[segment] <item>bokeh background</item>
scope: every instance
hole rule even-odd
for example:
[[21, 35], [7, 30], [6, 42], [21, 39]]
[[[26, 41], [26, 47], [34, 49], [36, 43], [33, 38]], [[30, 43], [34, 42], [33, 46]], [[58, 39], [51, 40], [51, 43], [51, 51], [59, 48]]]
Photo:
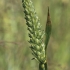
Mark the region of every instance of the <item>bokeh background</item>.
[[[20, 0], [0, 0], [0, 70], [38, 70], [38, 62], [34, 60], [31, 60], [33, 57], [31, 53], [31, 49], [30, 51], [28, 40], [29, 40], [27, 28], [24, 17], [23, 9], [22, 5], [22, 1]], [[49, 5], [50, 8], [50, 12], [52, 24], [52, 32], [50, 40], [48, 45], [47, 52], [48, 68], [48, 70], [70, 70], [70, 0], [32, 0], [33, 2], [34, 7], [35, 5], [35, 9], [39, 18], [40, 18], [40, 20], [42, 27], [43, 31], [45, 28], [47, 16], [47, 9]]]

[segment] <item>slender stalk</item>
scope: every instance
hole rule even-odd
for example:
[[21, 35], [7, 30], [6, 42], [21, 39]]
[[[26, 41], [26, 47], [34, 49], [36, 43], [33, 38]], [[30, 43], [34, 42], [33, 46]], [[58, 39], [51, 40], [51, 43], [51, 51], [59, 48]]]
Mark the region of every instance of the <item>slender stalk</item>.
[[43, 63], [39, 63], [39, 70], [45, 70], [45, 67]]

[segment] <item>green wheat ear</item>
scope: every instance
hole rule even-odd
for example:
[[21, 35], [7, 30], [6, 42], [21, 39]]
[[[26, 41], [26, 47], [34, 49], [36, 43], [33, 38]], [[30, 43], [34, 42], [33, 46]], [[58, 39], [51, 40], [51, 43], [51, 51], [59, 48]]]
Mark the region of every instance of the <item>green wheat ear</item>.
[[[29, 42], [31, 45], [30, 47], [32, 51], [32, 53], [36, 60], [37, 59], [39, 62], [39, 70], [47, 70], [46, 65], [47, 65], [46, 58], [46, 52], [45, 54], [46, 50], [46, 41], [48, 41], [46, 36], [45, 44], [43, 41], [43, 37], [45, 34], [43, 31], [42, 29], [41, 31], [41, 25], [38, 17], [34, 8], [33, 4], [31, 0], [22, 0], [22, 3], [24, 10], [26, 22], [28, 31], [29, 31], [29, 35], [28, 33], [30, 39]], [[48, 31], [47, 28], [50, 29], [48, 28], [50, 27], [46, 26], [46, 35], [49, 37], [47, 34], [50, 32]]]
[[43, 42], [43, 39], [44, 33], [41, 29], [41, 25], [39, 21], [39, 19], [36, 13], [33, 5], [31, 0], [22, 0], [23, 5], [24, 9], [25, 16], [27, 27], [28, 25], [29, 35], [30, 39], [29, 43], [31, 44], [31, 47], [30, 47], [33, 52], [33, 54], [38, 61], [43, 63], [44, 61], [45, 63], [45, 46]]

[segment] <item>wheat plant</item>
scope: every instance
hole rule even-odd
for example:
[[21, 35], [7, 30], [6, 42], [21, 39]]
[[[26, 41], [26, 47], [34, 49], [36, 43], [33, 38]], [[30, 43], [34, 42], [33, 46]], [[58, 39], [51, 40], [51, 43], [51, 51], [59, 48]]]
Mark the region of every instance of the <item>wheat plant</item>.
[[[31, 44], [30, 48], [32, 51], [32, 53], [35, 58], [33, 59], [36, 59], [39, 63], [39, 70], [47, 70], [47, 62], [46, 57], [47, 59], [47, 52], [46, 54], [47, 47], [51, 32], [51, 24], [49, 12], [49, 7], [48, 10], [48, 14], [46, 26], [45, 31], [45, 33], [42, 29], [41, 31], [41, 26], [40, 21], [37, 15], [32, 2], [31, 0], [22, 0], [22, 6], [23, 4], [24, 11], [26, 22], [27, 28], [29, 32], [29, 34], [28, 34], [30, 39], [29, 42]], [[44, 43], [43, 39], [45, 35], [45, 41]]]

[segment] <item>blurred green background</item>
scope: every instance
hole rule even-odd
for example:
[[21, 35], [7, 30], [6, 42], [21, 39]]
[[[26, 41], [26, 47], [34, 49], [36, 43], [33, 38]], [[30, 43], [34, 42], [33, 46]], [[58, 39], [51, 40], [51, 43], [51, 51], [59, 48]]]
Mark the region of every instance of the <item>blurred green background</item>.
[[[20, 0], [0, 0], [0, 70], [38, 70], [38, 62], [34, 61], [36, 60], [31, 60], [33, 57], [31, 53], [31, 49], [30, 51], [28, 40], [29, 40], [27, 28], [25, 21], [24, 16], [22, 5], [22, 1]], [[48, 70], [70, 70], [70, 0], [32, 0], [34, 5], [37, 12], [38, 17], [39, 16], [43, 31], [45, 28], [47, 16], [47, 7], [49, 6], [50, 8], [50, 12], [52, 24], [52, 32], [50, 40], [48, 45], [47, 54], [48, 58], [47, 56], [48, 64]]]

